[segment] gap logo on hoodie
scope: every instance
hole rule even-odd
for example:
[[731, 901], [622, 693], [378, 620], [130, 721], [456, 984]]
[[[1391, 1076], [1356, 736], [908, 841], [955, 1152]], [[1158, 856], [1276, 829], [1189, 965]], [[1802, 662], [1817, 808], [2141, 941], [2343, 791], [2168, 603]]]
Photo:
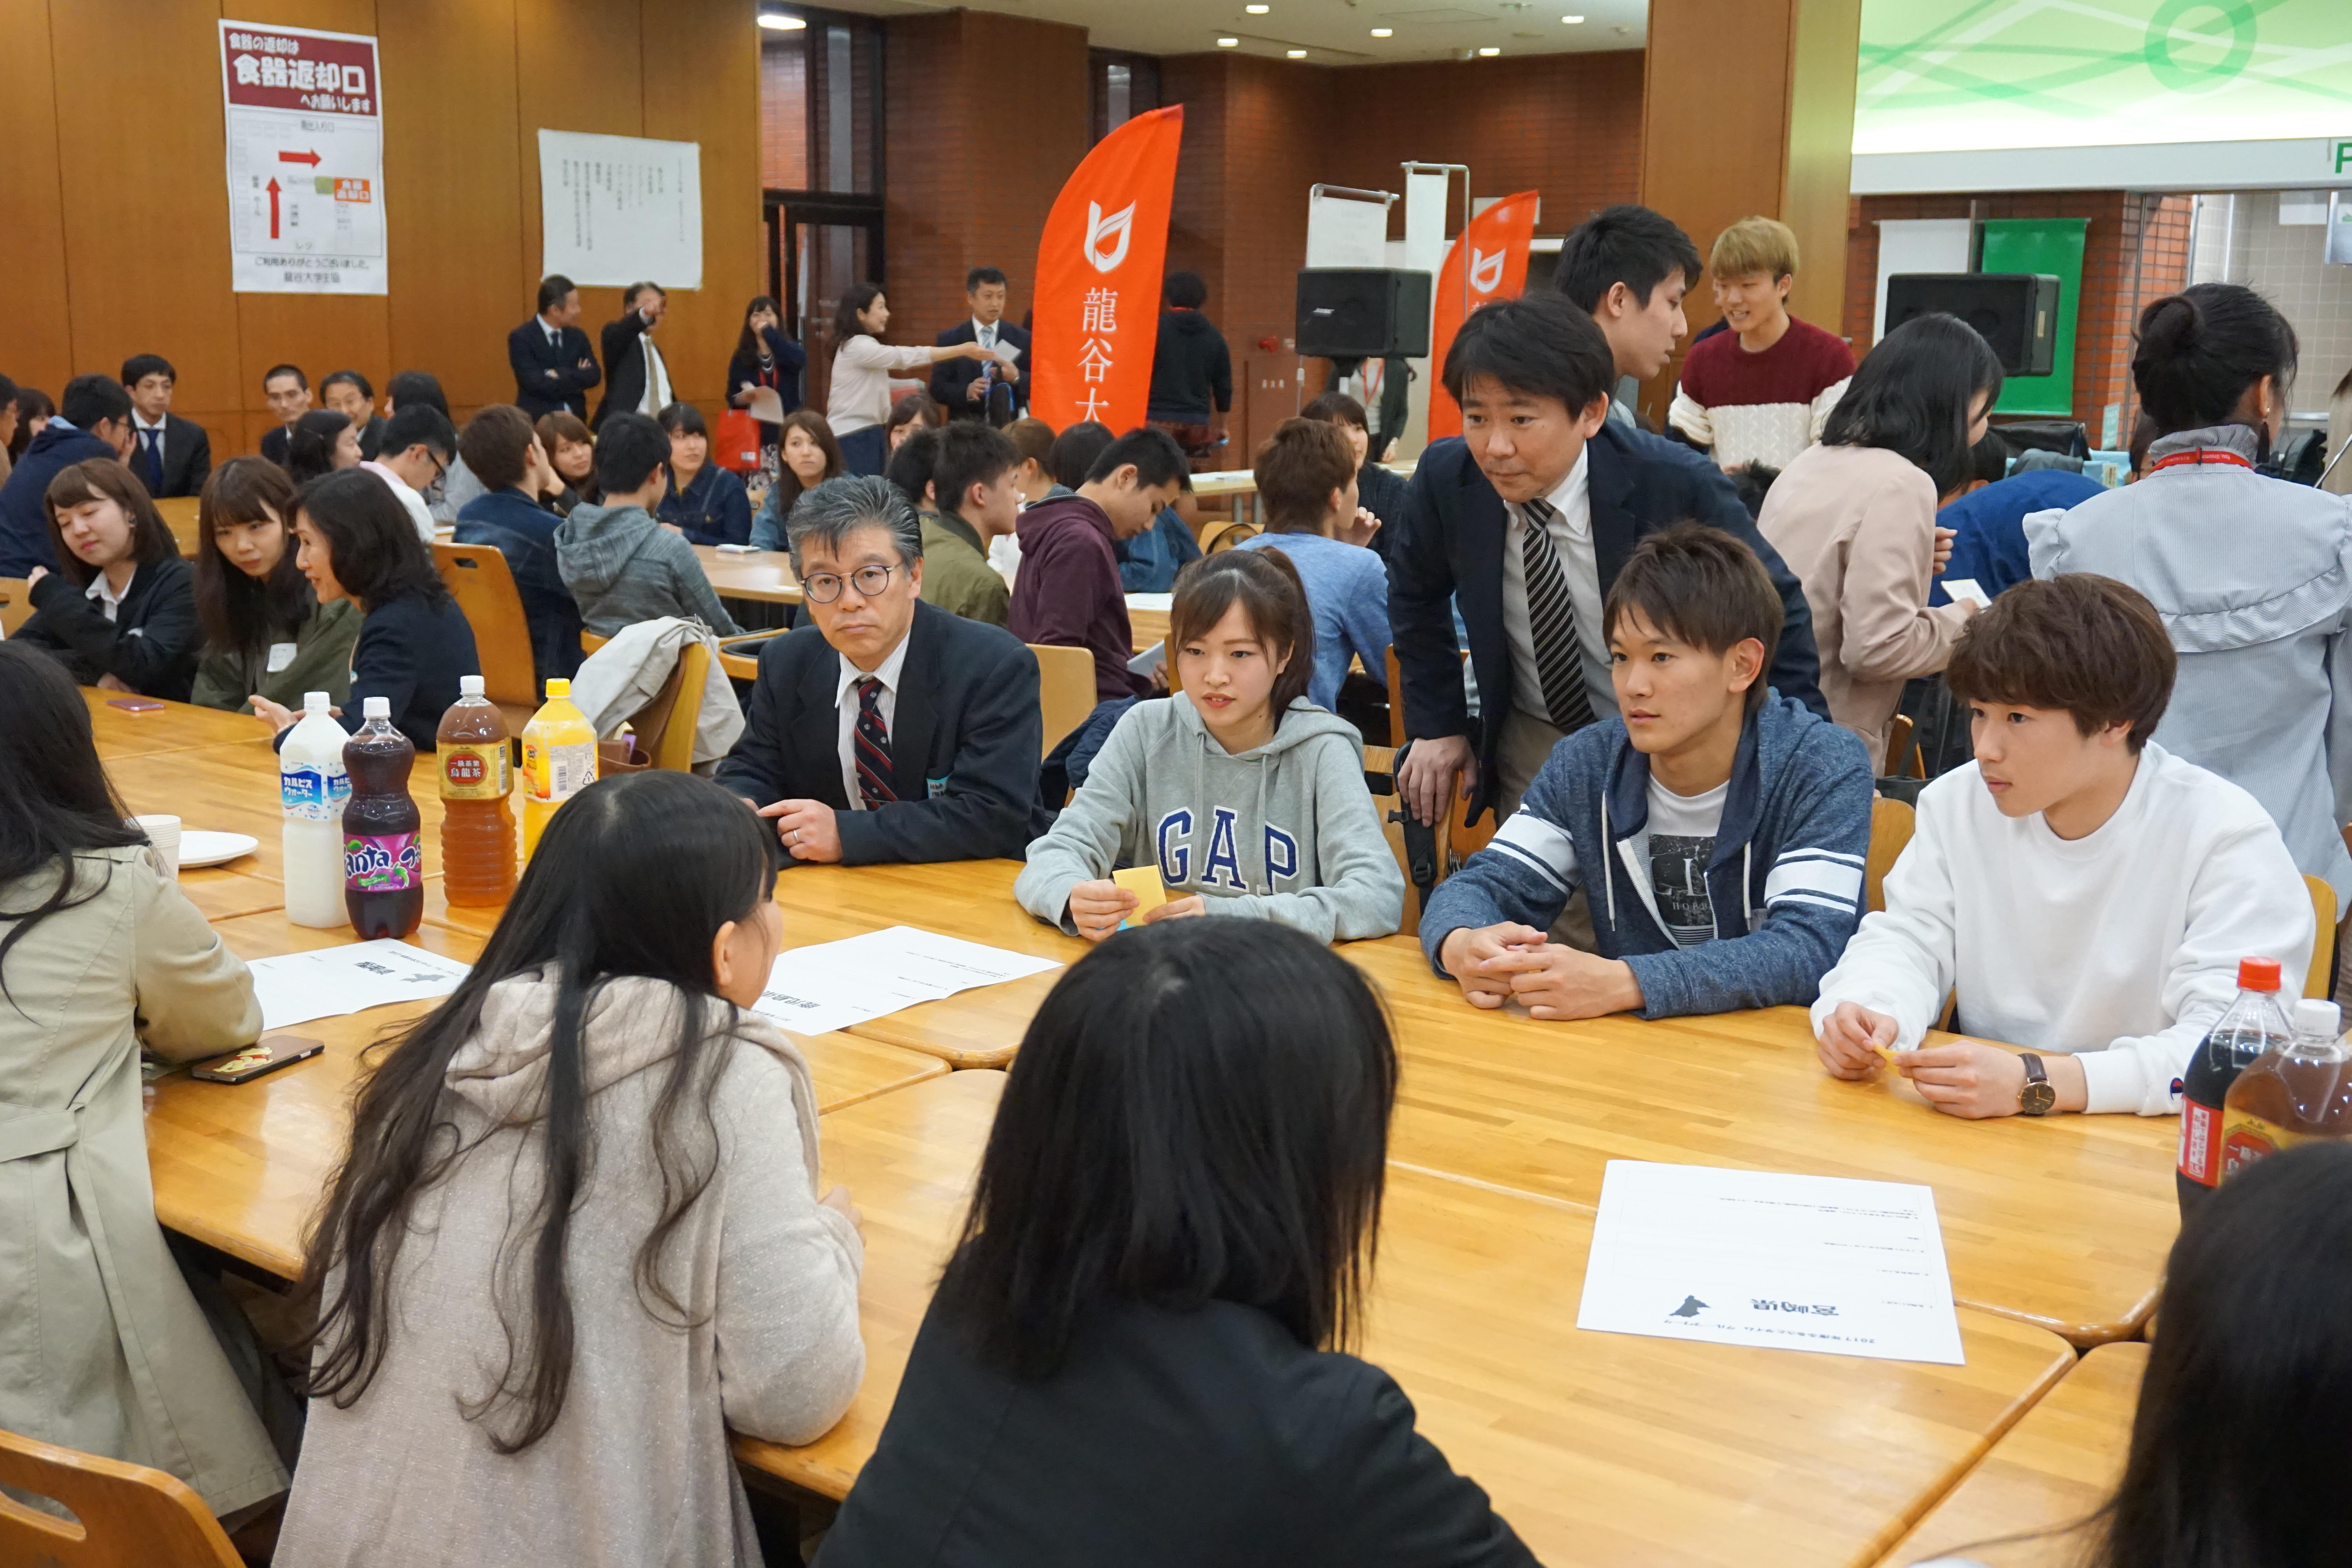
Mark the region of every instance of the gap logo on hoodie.
[[[1207, 844], [1198, 874], [1201, 884], [1238, 893], [1283, 890], [1283, 884], [1297, 879], [1300, 859], [1297, 838], [1271, 822], [1265, 823], [1263, 863], [1269, 885], [1255, 890], [1246, 880], [1239, 862], [1237, 835], [1238, 811], [1228, 806], [1212, 806]], [[1154, 839], [1161, 881], [1173, 887], [1192, 879], [1195, 817], [1192, 809], [1178, 809], [1163, 815], [1156, 824]]]

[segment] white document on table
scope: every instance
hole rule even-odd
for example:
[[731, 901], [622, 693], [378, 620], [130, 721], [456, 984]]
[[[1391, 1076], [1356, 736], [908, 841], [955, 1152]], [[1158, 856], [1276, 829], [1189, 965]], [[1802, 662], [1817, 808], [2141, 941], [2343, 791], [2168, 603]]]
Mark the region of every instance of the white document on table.
[[1965, 1364], [1933, 1191], [1925, 1185], [1612, 1160], [1607, 1164], [1578, 1319], [1579, 1329], [1903, 1361]]
[[380, 939], [325, 949], [258, 959], [248, 963], [263, 1015], [265, 1032], [323, 1017], [343, 1016], [394, 1003], [449, 995], [468, 973], [471, 966], [396, 940]]
[[1129, 611], [1143, 611], [1163, 613], [1172, 613], [1172, 593], [1129, 593], [1124, 596]]
[[814, 1034], [843, 1029], [921, 1003], [939, 1000], [962, 991], [1061, 968], [1059, 960], [1041, 959], [901, 925], [850, 938], [789, 950], [778, 955], [755, 1012], [802, 1034]]

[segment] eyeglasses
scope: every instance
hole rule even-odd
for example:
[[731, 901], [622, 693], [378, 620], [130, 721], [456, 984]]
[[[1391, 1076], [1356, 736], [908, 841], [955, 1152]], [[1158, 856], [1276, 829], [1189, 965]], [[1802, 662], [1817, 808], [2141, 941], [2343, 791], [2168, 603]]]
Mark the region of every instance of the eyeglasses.
[[[863, 598], [875, 598], [887, 590], [893, 572], [904, 570], [904, 566], [866, 565], [856, 569], [846, 580]], [[830, 604], [839, 599], [845, 579], [835, 574], [816, 574], [804, 578], [802, 584], [806, 598], [816, 603]]]

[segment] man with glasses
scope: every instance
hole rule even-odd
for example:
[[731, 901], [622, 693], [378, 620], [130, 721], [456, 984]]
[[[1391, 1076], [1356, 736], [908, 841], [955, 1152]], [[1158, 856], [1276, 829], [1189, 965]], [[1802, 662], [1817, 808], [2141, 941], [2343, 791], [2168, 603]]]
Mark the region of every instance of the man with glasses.
[[435, 524], [424, 493], [437, 483], [456, 456], [457, 436], [448, 417], [437, 408], [424, 403], [403, 403], [385, 422], [377, 458], [360, 465], [383, 479], [410, 514], [428, 549], [435, 540]]
[[774, 822], [788, 861], [860, 863], [1019, 858], [1046, 826], [1036, 789], [1043, 735], [1036, 658], [1003, 628], [960, 617], [920, 600], [923, 533], [908, 500], [881, 478], [847, 476], [829, 480], [801, 497], [790, 515], [787, 543], [805, 596], [806, 623], [762, 648], [744, 733], [715, 775]]

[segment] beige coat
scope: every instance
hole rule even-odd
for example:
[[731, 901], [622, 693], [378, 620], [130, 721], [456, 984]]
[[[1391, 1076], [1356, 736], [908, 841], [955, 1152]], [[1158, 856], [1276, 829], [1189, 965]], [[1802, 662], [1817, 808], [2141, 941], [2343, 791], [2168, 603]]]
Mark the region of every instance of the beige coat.
[[444, 1563], [702, 1568], [761, 1562], [725, 1428], [792, 1444], [820, 1436], [845, 1410], [864, 1373], [856, 1301], [863, 1246], [847, 1218], [816, 1202], [817, 1125], [808, 1069], [787, 1037], [766, 1020], [744, 1014], [717, 1058], [715, 1176], [668, 1243], [664, 1275], [694, 1326], [659, 1322], [641, 1301], [634, 1275], [637, 1250], [663, 1208], [663, 1184], [647, 1131], [677, 1037], [680, 992], [654, 979], [625, 979], [604, 991], [585, 1026], [593, 1160], [570, 1231], [567, 1264], [576, 1349], [567, 1398], [554, 1428], [520, 1455], [499, 1457], [460, 1404], [486, 1396], [508, 1358], [501, 1317], [528, 1333], [529, 1258], [499, 1279], [501, 1244], [535, 1205], [554, 985], [531, 973], [494, 986], [477, 1033], [452, 1058], [439, 1106], [462, 1152], [444, 1179], [417, 1196], [393, 1284], [395, 1325], [376, 1379], [349, 1410], [313, 1399], [295, 1486], [275, 1560], [280, 1568]]
[[[100, 888], [94, 898], [41, 920], [0, 964], [8, 996], [0, 999], [0, 1429], [169, 1471], [190, 1484], [216, 1513], [226, 1514], [284, 1490], [287, 1478], [258, 1419], [170, 1256], [156, 1220], [144, 1137], [139, 1043], [172, 1062], [212, 1057], [254, 1041], [261, 1021], [247, 966], [226, 949], [144, 845], [79, 855], [76, 895]], [[23, 912], [55, 889], [54, 872], [0, 888], [0, 909]]]
[[1960, 604], [1927, 608], [1937, 503], [1932, 479], [1906, 458], [1883, 448], [1816, 445], [1801, 453], [1771, 485], [1758, 526], [1804, 586], [1812, 616], [1822, 691], [1834, 721], [1862, 736], [1874, 769], [1884, 773], [1886, 733], [1906, 679], [1941, 671], [1972, 609]]

